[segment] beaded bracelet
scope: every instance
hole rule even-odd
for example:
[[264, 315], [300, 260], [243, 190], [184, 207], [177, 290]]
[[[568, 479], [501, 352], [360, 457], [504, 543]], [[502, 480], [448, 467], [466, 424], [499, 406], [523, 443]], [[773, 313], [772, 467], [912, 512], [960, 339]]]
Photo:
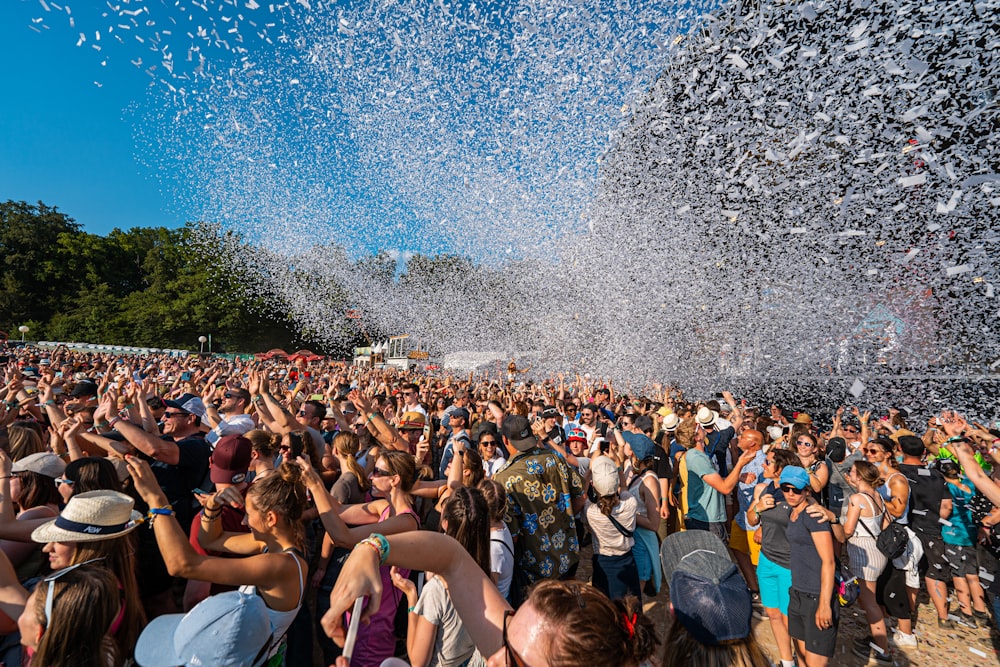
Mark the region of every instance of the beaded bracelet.
[[388, 541], [385, 536], [377, 533], [372, 533], [370, 536], [360, 541], [359, 545], [364, 544], [374, 549], [379, 557], [380, 565], [385, 564], [390, 551], [390, 546]]

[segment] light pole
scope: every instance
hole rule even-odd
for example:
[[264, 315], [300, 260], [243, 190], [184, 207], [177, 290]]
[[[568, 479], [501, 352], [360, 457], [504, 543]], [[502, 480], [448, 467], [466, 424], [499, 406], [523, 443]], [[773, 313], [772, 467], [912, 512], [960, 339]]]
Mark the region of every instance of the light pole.
[[25, 334], [29, 332], [30, 328], [26, 325], [22, 325], [18, 327], [18, 330], [21, 334], [21, 342], [24, 342], [25, 338]]
[[200, 353], [203, 354], [204, 352], [204, 345], [207, 341], [208, 339], [206, 336], [202, 335], [203, 336], [199, 336], [198, 340], [200, 344]]

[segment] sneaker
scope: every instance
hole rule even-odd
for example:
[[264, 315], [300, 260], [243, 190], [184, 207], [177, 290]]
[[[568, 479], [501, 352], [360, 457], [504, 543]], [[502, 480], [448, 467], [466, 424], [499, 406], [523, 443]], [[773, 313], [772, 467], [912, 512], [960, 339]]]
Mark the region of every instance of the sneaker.
[[974, 610], [973, 615], [980, 623], [983, 628], [987, 626], [991, 618], [989, 611], [978, 611]]
[[967, 614], [963, 612], [959, 612], [958, 615], [959, 619], [959, 623], [968, 627], [973, 628], [978, 628], [979, 625], [975, 616], [971, 614]]
[[915, 648], [918, 644], [916, 636], [913, 634], [906, 634], [898, 631], [893, 634], [892, 642], [896, 647], [903, 648]]
[[852, 653], [858, 657], [866, 660], [870, 659], [872, 652], [870, 647], [866, 644], [863, 646], [859, 644], [858, 640], [855, 640], [854, 644], [852, 648]]
[[939, 629], [954, 629], [955, 625], [953, 621], [949, 618], [943, 618], [943, 619], [939, 617], [937, 620], [937, 624]]

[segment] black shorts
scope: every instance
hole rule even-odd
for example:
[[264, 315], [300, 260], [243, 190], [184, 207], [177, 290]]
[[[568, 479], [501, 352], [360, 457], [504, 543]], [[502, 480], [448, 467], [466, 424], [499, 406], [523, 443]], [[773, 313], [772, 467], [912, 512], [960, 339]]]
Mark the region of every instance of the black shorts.
[[979, 576], [979, 567], [976, 548], [971, 546], [964, 546], [945, 544], [945, 557], [949, 565], [951, 576], [961, 578], [972, 575]]
[[895, 568], [890, 561], [883, 570], [882, 574], [878, 577], [876, 585], [876, 602], [885, 608], [888, 615], [894, 618], [910, 618], [911, 613], [906, 585], [906, 571]]
[[817, 655], [829, 658], [833, 657], [835, 650], [839, 621], [839, 602], [833, 598], [830, 603], [832, 611], [832, 622], [831, 627], [822, 630], [816, 626], [815, 615], [819, 605], [819, 596], [807, 593], [791, 588], [788, 610], [788, 629], [791, 637], [804, 642], [806, 650]]
[[921, 576], [937, 581], [950, 581], [952, 577], [950, 565], [946, 557], [945, 545], [941, 536], [931, 536], [914, 530], [920, 540], [923, 547], [924, 554], [919, 563], [918, 568]]

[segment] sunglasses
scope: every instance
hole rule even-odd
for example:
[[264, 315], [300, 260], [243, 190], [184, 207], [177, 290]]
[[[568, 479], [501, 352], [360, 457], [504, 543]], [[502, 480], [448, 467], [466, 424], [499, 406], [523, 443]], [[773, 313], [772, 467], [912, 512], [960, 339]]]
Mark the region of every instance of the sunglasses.
[[779, 487], [783, 494], [803, 494], [805, 489], [799, 489], [791, 485], [782, 485]]
[[865, 448], [861, 450], [865, 455], [872, 454], [877, 454], [881, 452], [882, 451], [876, 448]]
[[54, 597], [54, 584], [56, 580], [68, 573], [82, 566], [90, 564], [99, 561], [105, 560], [105, 557], [101, 557], [92, 559], [67, 567], [52, 574], [44, 579], [42, 583], [48, 583], [48, 586], [44, 610], [45, 614], [46, 628], [50, 624], [52, 614]]
[[799, 446], [808, 446], [815, 447], [816, 445], [812, 441], [808, 441], [798, 440], [800, 441], [796, 441], [796, 445]]
[[491, 446], [495, 447], [497, 443], [493, 440], [489, 440], [491, 441], [480, 441], [480, 445], [485, 447], [486, 446]]
[[297, 416], [307, 416], [307, 412], [303, 409], [301, 409], [297, 412]]
[[517, 654], [509, 644], [508, 635], [508, 628], [510, 620], [515, 613], [513, 610], [505, 610], [503, 618], [502, 645], [505, 651], [506, 657], [506, 663], [507, 667], [525, 667], [525, 662]]
[[395, 475], [390, 471], [386, 470], [376, 467], [372, 469], [371, 477], [389, 477]]
[[188, 413], [180, 412], [163, 412], [163, 419], [168, 419], [179, 416], [184, 416]]
[[224, 398], [230, 399], [235, 398], [239, 398], [239, 395], [235, 393], [229, 392], [225, 392], [223, 395]]
[[66, 478], [55, 478], [54, 481], [56, 487], [58, 487], [62, 484], [66, 484], [72, 487], [75, 483], [74, 481]]

